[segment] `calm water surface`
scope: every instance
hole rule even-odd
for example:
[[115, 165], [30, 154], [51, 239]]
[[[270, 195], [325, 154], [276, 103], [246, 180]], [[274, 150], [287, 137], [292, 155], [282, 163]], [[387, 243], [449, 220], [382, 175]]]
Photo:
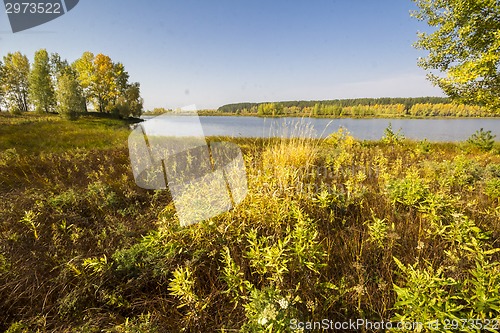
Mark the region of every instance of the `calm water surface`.
[[[493, 134], [497, 135], [497, 140], [500, 140], [500, 118], [464, 119], [345, 119], [311, 118], [272, 118], [250, 117], [216, 116], [201, 116], [200, 121], [205, 135], [210, 136], [255, 137], [325, 137], [343, 127], [347, 129], [353, 136], [359, 139], [375, 140], [382, 138], [385, 128], [391, 124], [395, 132], [400, 129], [403, 134], [408, 138], [419, 140], [427, 139], [431, 141], [464, 141], [477, 130], [481, 128], [485, 130], [491, 130]], [[150, 120], [156, 118], [147, 116], [143, 119]], [[164, 120], [160, 120], [155, 126], [159, 126]]]

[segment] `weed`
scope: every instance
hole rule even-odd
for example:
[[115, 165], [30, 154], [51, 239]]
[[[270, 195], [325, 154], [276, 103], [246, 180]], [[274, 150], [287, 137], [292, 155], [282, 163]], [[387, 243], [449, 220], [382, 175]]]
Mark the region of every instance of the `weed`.
[[266, 288], [263, 290], [253, 290], [250, 296], [250, 302], [245, 305], [245, 310], [247, 321], [242, 328], [242, 332], [292, 332], [290, 325], [290, 321], [296, 317], [297, 311], [294, 307], [294, 300], [290, 299], [290, 297], [282, 296], [279, 291], [273, 288]]
[[382, 138], [382, 142], [392, 144], [398, 144], [402, 142], [405, 138], [404, 134], [401, 133], [401, 129], [400, 129], [396, 132], [392, 129], [392, 125], [390, 122], [388, 126], [384, 131], [384, 134]]
[[[381, 219], [374, 216], [372, 221], [365, 222], [368, 228], [368, 233], [371, 242], [375, 243], [378, 247], [383, 248], [386, 246], [386, 242], [388, 235], [388, 230], [389, 228], [387, 224], [386, 219]], [[394, 229], [394, 224], [391, 228]]]
[[[432, 324], [438, 331], [453, 319], [460, 322], [461, 318], [474, 318], [480, 321], [490, 320], [498, 317], [500, 313], [500, 264], [493, 259], [493, 255], [500, 251], [499, 248], [491, 248], [483, 242], [489, 238], [472, 221], [462, 214], [452, 214], [452, 224], [445, 225], [441, 230], [434, 231], [444, 240], [446, 259], [443, 264], [435, 268], [436, 264], [426, 261], [421, 268], [418, 262], [412, 265], [404, 265], [398, 259], [394, 259], [403, 277], [403, 286], [394, 286], [398, 297], [395, 307], [397, 313], [395, 320], [410, 321], [423, 323], [427, 326]], [[478, 327], [464, 325], [461, 330], [467, 332], [476, 332]], [[459, 267], [463, 267], [459, 273]]]
[[40, 223], [36, 221], [39, 214], [35, 213], [31, 210], [27, 211], [25, 211], [23, 218], [19, 221], [28, 227], [33, 233], [34, 238], [37, 239], [39, 238], [38, 231], [39, 226], [40, 228]]
[[490, 198], [495, 199], [499, 199], [500, 197], [500, 178], [494, 178], [486, 181], [485, 186], [485, 194], [489, 196]]
[[399, 203], [407, 207], [417, 207], [427, 199], [429, 192], [429, 188], [427, 184], [421, 179], [417, 173], [414, 170], [407, 173], [406, 177], [402, 179], [395, 179], [390, 182], [387, 187], [388, 195], [391, 200], [393, 204]]

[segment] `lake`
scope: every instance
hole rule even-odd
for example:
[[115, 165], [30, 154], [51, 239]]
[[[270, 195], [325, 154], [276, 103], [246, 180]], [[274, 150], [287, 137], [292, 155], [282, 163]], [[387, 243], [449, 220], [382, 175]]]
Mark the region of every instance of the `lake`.
[[[469, 118], [447, 119], [361, 119], [303, 118], [289, 117], [281, 118], [244, 117], [224, 116], [200, 116], [200, 120], [205, 136], [257, 137], [312, 137], [316, 138], [325, 137], [342, 127], [347, 129], [354, 137], [364, 140], [376, 140], [382, 137], [385, 129], [391, 124], [394, 132], [400, 130], [407, 138], [419, 140], [427, 139], [431, 141], [464, 141], [478, 129], [490, 130], [497, 136], [496, 140], [500, 140], [500, 118]], [[172, 117], [160, 117], [144, 116], [145, 120], [155, 119], [155, 128]], [[174, 116], [177, 122], [182, 123], [184, 118], [190, 117]], [[146, 120], [146, 127], [151, 125]]]

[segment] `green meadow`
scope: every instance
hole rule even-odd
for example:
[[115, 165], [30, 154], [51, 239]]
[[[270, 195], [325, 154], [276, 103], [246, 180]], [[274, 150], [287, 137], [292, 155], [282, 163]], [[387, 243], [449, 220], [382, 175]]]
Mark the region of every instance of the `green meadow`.
[[[432, 324], [439, 331], [498, 331], [500, 316], [500, 144], [482, 130], [465, 143], [414, 142], [388, 128], [380, 141], [359, 141], [342, 129], [325, 139], [229, 139], [241, 147], [248, 177], [248, 194], [242, 203], [230, 211], [203, 222], [180, 228], [169, 190], [144, 190], [135, 185], [128, 156], [129, 123], [118, 119], [84, 116], [72, 122], [58, 116], [25, 114], [17, 116], [0, 113], [0, 332], [299, 332], [324, 330], [324, 318], [336, 322], [353, 320], [421, 322], [426, 332]], [[360, 327], [358, 331], [375, 331], [369, 327]]]

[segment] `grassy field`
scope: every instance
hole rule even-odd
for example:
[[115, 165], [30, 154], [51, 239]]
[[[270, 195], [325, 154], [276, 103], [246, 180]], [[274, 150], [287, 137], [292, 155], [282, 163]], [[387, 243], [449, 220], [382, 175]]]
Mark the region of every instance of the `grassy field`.
[[[0, 332], [263, 332], [323, 331], [317, 323], [325, 319], [339, 322], [362, 318], [372, 321], [404, 321], [436, 324], [441, 332], [459, 318], [476, 319], [494, 332], [494, 320], [500, 320], [500, 269], [499, 260], [500, 218], [500, 148], [498, 142], [490, 149], [465, 143], [435, 143], [410, 141], [389, 133], [378, 142], [358, 141], [342, 130], [323, 140], [297, 139], [231, 139], [242, 148], [248, 176], [248, 195], [237, 208], [199, 224], [180, 228], [169, 192], [139, 189], [134, 183], [127, 151], [128, 124], [119, 120], [83, 117], [73, 122], [53, 116], [1, 116], [0, 123]], [[477, 332], [470, 324], [463, 331]], [[374, 331], [369, 326], [357, 331]]]
[[75, 121], [70, 122], [55, 114], [43, 116], [35, 114], [25, 114], [22, 116], [18, 116], [7, 114], [0, 114], [0, 150], [15, 148], [19, 153], [64, 152], [75, 148], [88, 149], [98, 149], [113, 148], [119, 146], [123, 147], [129, 134], [128, 126], [125, 122], [118, 119], [105, 118], [88, 115], [82, 117]]

